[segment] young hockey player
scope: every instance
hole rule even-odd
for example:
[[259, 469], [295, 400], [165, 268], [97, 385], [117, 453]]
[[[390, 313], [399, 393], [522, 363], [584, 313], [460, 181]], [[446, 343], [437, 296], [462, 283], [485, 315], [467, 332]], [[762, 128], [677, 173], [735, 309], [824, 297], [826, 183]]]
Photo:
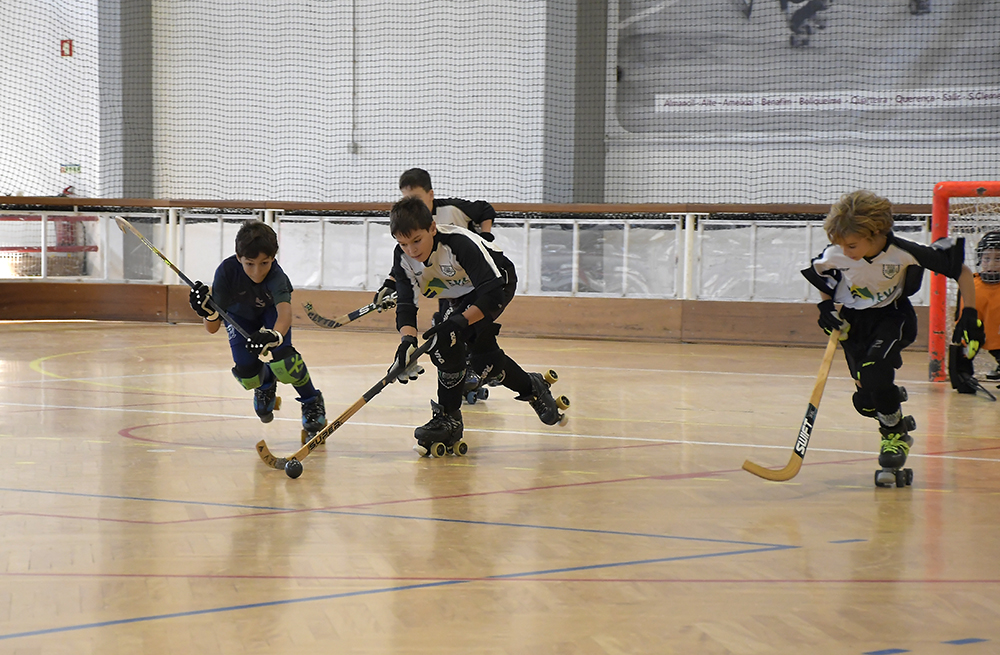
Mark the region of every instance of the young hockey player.
[[996, 368], [985, 375], [987, 380], [996, 381], [1000, 380], [1000, 230], [985, 234], [978, 243], [976, 252], [978, 273], [975, 277], [975, 307], [984, 325], [985, 339], [983, 346], [996, 360]]
[[[436, 225], [456, 225], [475, 232], [489, 242], [495, 238], [491, 232], [496, 213], [492, 205], [485, 201], [470, 201], [457, 198], [435, 199], [430, 175], [425, 169], [412, 168], [403, 172], [399, 179], [399, 189], [403, 197], [417, 197], [429, 208]], [[395, 280], [389, 275], [375, 294], [373, 302], [381, 307], [385, 298], [396, 290]]]
[[[944, 239], [928, 247], [900, 238], [893, 233], [892, 205], [888, 200], [868, 191], [858, 191], [842, 196], [832, 207], [823, 225], [831, 244], [802, 273], [821, 293], [819, 324], [827, 333], [839, 328], [847, 364], [857, 387], [852, 400], [859, 414], [877, 419], [881, 436], [879, 461], [882, 471], [876, 472], [876, 484], [887, 487], [904, 464], [913, 440], [908, 432], [916, 427], [912, 417], [903, 417], [901, 406], [906, 394], [894, 383], [895, 370], [902, 365], [901, 351], [916, 339], [918, 320], [908, 297], [918, 290], [925, 268], [957, 280], [964, 297], [970, 299], [970, 307], [963, 310], [954, 332], [962, 338], [970, 360], [983, 340], [983, 328], [974, 308], [975, 288], [971, 270], [963, 264], [965, 244]], [[834, 303], [842, 304], [839, 313]]]
[[235, 239], [236, 254], [224, 260], [217, 268], [212, 288], [197, 280], [189, 295], [189, 303], [202, 319], [207, 332], [214, 335], [222, 324], [220, 316], [209, 304], [210, 298], [251, 336], [248, 340], [230, 325], [226, 326], [234, 363], [232, 373], [245, 389], [254, 391], [254, 410], [263, 423], [272, 422], [276, 401], [276, 381], [292, 385], [297, 391], [302, 413], [303, 444], [326, 425], [324, 401], [321, 392], [315, 388], [302, 357], [292, 345], [291, 282], [275, 260], [278, 249], [277, 236], [271, 227], [258, 220], [243, 224]]
[[[500, 325], [495, 322], [514, 296], [517, 280], [513, 265], [500, 250], [470, 231], [454, 225], [437, 225], [428, 207], [419, 197], [409, 197], [396, 202], [390, 213], [390, 230], [397, 243], [392, 271], [394, 279], [407, 281], [397, 287], [396, 323], [401, 339], [392, 364], [405, 363], [418, 342], [416, 289], [426, 299], [442, 298], [448, 301], [447, 308], [435, 315], [432, 327], [423, 333], [423, 339], [437, 338], [436, 344], [429, 353], [438, 371], [437, 402], [432, 402], [432, 419], [415, 430], [416, 445], [414, 449], [423, 456], [431, 455], [431, 445], [439, 443], [456, 452], [465, 452], [459, 445], [463, 435], [461, 407], [467, 355], [472, 367], [482, 378], [493, 378], [518, 394], [517, 399], [527, 401], [545, 424], [553, 425], [564, 419], [542, 374], [526, 372], [500, 349], [497, 341]], [[403, 383], [416, 378], [417, 372], [406, 369], [397, 379]]]

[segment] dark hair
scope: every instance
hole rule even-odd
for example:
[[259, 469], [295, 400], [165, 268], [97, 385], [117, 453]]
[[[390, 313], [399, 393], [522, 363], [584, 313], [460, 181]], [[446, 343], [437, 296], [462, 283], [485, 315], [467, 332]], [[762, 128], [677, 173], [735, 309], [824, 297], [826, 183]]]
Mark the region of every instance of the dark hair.
[[403, 172], [399, 180], [399, 189], [404, 189], [408, 187], [418, 187], [428, 191], [432, 191], [431, 176], [426, 170], [418, 168], [411, 168]]
[[279, 249], [277, 237], [273, 229], [265, 223], [258, 221], [248, 221], [241, 226], [237, 234], [235, 242], [236, 253], [238, 257], [256, 258], [262, 253], [273, 258]]
[[420, 229], [428, 230], [433, 220], [431, 213], [424, 202], [418, 198], [412, 196], [401, 199], [394, 204], [390, 212], [390, 233], [394, 236], [398, 234], [406, 236]]

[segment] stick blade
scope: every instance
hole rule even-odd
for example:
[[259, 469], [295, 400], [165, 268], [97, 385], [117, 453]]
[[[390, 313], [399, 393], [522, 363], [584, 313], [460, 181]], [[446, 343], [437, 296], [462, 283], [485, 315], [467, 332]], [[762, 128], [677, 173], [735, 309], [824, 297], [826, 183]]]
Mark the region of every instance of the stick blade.
[[130, 225], [121, 216], [115, 215], [111, 217], [115, 220], [115, 221], [120, 230], [124, 233], [128, 233]]
[[788, 463], [784, 468], [775, 470], [760, 466], [746, 459], [741, 468], [759, 477], [772, 481], [780, 482], [787, 481], [795, 477], [798, 473], [801, 467], [803, 460], [797, 453], [793, 453]]
[[271, 453], [265, 441], [261, 440], [256, 445], [256, 449], [262, 461], [270, 467], [279, 470], [284, 470], [285, 465], [288, 461], [287, 458], [277, 458]]

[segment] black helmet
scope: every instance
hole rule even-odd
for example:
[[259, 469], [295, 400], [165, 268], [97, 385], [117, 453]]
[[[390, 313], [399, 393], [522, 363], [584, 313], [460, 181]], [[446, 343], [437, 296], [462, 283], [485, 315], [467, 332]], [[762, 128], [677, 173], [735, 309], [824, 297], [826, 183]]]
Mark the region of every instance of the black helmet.
[[1000, 231], [995, 231], [985, 234], [980, 240], [976, 249], [976, 262], [978, 271], [983, 282], [992, 284], [1000, 282], [1000, 270], [986, 271], [982, 271], [982, 261], [984, 252], [989, 251], [1000, 251]]

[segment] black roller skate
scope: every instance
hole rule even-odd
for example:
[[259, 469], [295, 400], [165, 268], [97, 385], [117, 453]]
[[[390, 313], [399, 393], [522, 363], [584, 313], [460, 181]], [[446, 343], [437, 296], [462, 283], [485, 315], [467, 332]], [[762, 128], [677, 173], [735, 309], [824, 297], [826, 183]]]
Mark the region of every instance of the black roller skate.
[[260, 419], [262, 423], [270, 423], [273, 419], [273, 412], [280, 409], [281, 399], [276, 396], [276, 380], [272, 379], [269, 385], [263, 385], [254, 389], [254, 410]]
[[431, 400], [431, 405], [433, 416], [428, 423], [415, 429], [414, 435], [417, 441], [413, 449], [423, 457], [443, 457], [447, 454], [464, 455], [468, 453], [468, 445], [462, 440], [464, 427], [460, 409], [450, 413], [445, 413], [442, 406]]
[[476, 403], [479, 400], [486, 400], [489, 396], [489, 390], [485, 387], [483, 379], [470, 368], [467, 368], [463, 391], [463, 396], [466, 402], [471, 405]]
[[912, 469], [903, 468], [910, 449], [915, 440], [907, 433], [916, 428], [915, 419], [911, 416], [904, 416], [897, 425], [889, 427], [883, 426], [879, 428], [882, 438], [878, 462], [882, 468], [876, 471], [874, 477], [875, 485], [879, 487], [891, 487], [894, 483], [898, 487], [904, 487], [912, 484], [913, 478]]
[[325, 414], [325, 405], [321, 391], [317, 391], [317, 395], [310, 399], [302, 402], [302, 421], [301, 440], [302, 444], [306, 444], [327, 425]]
[[568, 409], [570, 402], [566, 396], [561, 396], [557, 399], [550, 393], [550, 386], [558, 380], [558, 375], [552, 370], [548, 370], [544, 376], [540, 373], [532, 372], [528, 373], [532, 386], [532, 392], [528, 394], [522, 394], [516, 397], [516, 400], [527, 401], [546, 425], [566, 424], [568, 417], [561, 410]]

